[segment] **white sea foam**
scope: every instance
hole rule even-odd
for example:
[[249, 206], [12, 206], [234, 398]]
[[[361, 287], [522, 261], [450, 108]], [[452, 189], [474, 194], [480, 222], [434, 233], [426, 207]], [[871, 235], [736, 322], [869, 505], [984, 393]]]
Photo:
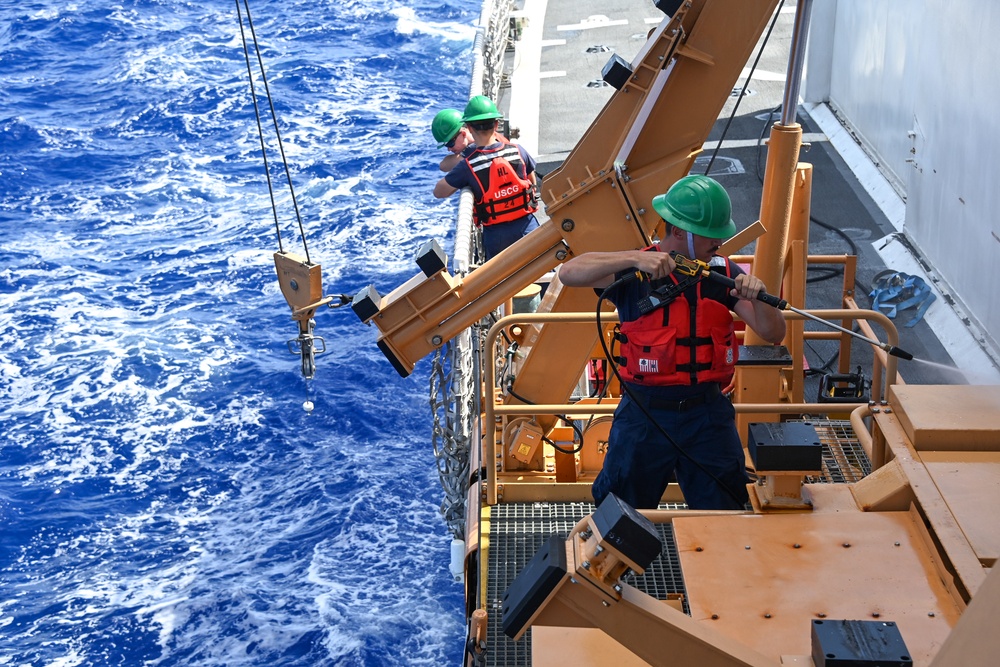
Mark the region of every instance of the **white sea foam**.
[[448, 23], [436, 24], [420, 19], [415, 10], [409, 7], [397, 7], [390, 10], [391, 14], [397, 18], [397, 24], [396, 28], [399, 33], [409, 35], [421, 33], [453, 41], [466, 42], [474, 38], [475, 32], [475, 26], [471, 24]]
[[[0, 502], [10, 560], [0, 571], [9, 592], [0, 603], [0, 664], [90, 665], [107, 663], [112, 644], [135, 664], [263, 665], [336, 663], [338, 655], [358, 664], [444, 664], [461, 651], [461, 593], [448, 576], [448, 542], [437, 508], [441, 494], [427, 440], [425, 383], [399, 379], [349, 309], [317, 313], [317, 333], [326, 336], [328, 352], [317, 358], [317, 378], [306, 383], [284, 342], [298, 333], [276, 285], [270, 254], [277, 246], [233, 8], [176, 1], [116, 8], [92, 1], [30, 9], [31, 31], [17, 33], [16, 48], [34, 48], [22, 70], [0, 72], [0, 84], [16, 77], [18, 87], [8, 87], [13, 126], [0, 211], [0, 414], [3, 418], [5, 467]], [[449, 235], [455, 202], [437, 202], [428, 195], [438, 174], [427, 125], [442, 96], [461, 97], [467, 85], [462, 63], [445, 58], [466, 48], [478, 8], [425, 6], [385, 19], [388, 0], [325, 4], [263, 1], [254, 8], [311, 253], [323, 263], [326, 291], [352, 293], [371, 280], [386, 292], [416, 271], [412, 252], [425, 240]], [[290, 248], [297, 248], [297, 227], [279, 164], [272, 162], [281, 227]], [[434, 68], [436, 90], [412, 90], [411, 80]], [[351, 43], [328, 35], [345, 25], [358, 34]], [[466, 22], [436, 21], [433, 13], [464, 14]], [[402, 44], [386, 56], [385, 35]], [[379, 40], [365, 41], [373, 23]]]

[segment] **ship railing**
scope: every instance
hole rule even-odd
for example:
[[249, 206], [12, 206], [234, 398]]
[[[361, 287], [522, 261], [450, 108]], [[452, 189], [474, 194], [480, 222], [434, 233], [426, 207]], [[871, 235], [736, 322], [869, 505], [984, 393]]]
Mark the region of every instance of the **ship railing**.
[[[445, 495], [441, 505], [442, 515], [454, 540], [464, 540], [466, 535], [465, 506], [472, 464], [470, 456], [481, 409], [478, 381], [481, 343], [488, 325], [484, 323], [464, 331], [437, 351], [431, 361], [430, 382], [430, 403], [432, 414], [432, 441], [440, 479]], [[510, 36], [511, 0], [485, 0], [482, 7], [473, 46], [473, 65], [468, 97], [482, 94], [496, 100], [503, 80], [504, 58]], [[453, 275], [464, 276], [478, 264], [481, 253], [481, 234], [473, 222], [474, 196], [466, 187], [460, 194], [452, 263]]]
[[[521, 416], [556, 415], [567, 417], [578, 415], [586, 416], [611, 415], [617, 407], [618, 398], [609, 398], [606, 403], [583, 402], [539, 404], [504, 404], [492, 389], [496, 387], [495, 366], [492, 361], [503, 333], [514, 325], [551, 325], [592, 322], [596, 324], [596, 313], [551, 313], [517, 313], [500, 318], [488, 331], [482, 349], [491, 362], [481, 362], [483, 385], [492, 394], [482, 399], [484, 444], [483, 461], [495, 463], [483, 465], [486, 503], [493, 506], [502, 500], [507, 502], [544, 498], [553, 500], [568, 499], [565, 493], [558, 491], [551, 475], [532, 475], [526, 470], [510, 471], [513, 476], [522, 478], [511, 484], [502, 484], [499, 473], [507, 473], [502, 462], [506, 459], [498, 449], [497, 438], [489, 433], [498, 419]], [[812, 415], [850, 411], [867, 406], [868, 402], [798, 403], [780, 401], [772, 403], [739, 403], [734, 406], [737, 414]], [[872, 332], [869, 322], [877, 323], [884, 330], [885, 342], [892, 346], [898, 346], [898, 332], [893, 323], [884, 313], [863, 309], [808, 309], [809, 314], [827, 320], [856, 321], [866, 323], [862, 328]], [[897, 359], [873, 344], [872, 377], [879, 378], [879, 383], [872, 382], [872, 398], [877, 402], [884, 398], [889, 386], [898, 383]], [[804, 331], [803, 338], [830, 339], [829, 331]], [[617, 313], [601, 313], [602, 324], [618, 322]], [[787, 321], [807, 319], [799, 313], [782, 311]], [[868, 457], [872, 457], [870, 441], [866, 440]], [[846, 334], [834, 332], [836, 336], [851, 337]], [[504, 493], [499, 493], [502, 486], [506, 487]]]

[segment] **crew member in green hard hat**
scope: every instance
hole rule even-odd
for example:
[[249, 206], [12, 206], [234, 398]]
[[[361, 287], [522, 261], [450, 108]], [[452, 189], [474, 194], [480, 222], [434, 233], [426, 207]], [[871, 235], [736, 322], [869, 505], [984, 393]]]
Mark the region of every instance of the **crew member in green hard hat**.
[[535, 183], [535, 160], [521, 147], [510, 142], [497, 132], [498, 123], [502, 116], [493, 101], [484, 96], [474, 96], [467, 105], [461, 119], [473, 135], [474, 150], [464, 152], [462, 159], [437, 183], [433, 191], [436, 198], [444, 198], [465, 187], [471, 188], [474, 196], [476, 221], [482, 228], [485, 259], [489, 260], [539, 225], [533, 213], [537, 210]]
[[462, 154], [467, 148], [473, 144], [473, 139], [471, 133], [462, 120], [463, 112], [456, 109], [447, 108], [438, 112], [432, 121], [431, 128], [434, 139], [438, 142], [438, 148], [445, 148], [450, 152], [440, 162], [439, 167], [441, 171], [448, 172], [463, 159]]
[[[567, 286], [600, 288], [616, 306], [621, 322], [616, 360], [625, 387], [613, 419], [604, 466], [591, 488], [598, 505], [611, 492], [635, 508], [656, 508], [669, 482], [675, 477], [691, 509], [742, 509], [748, 499], [744, 452], [735, 424], [735, 411], [724, 391], [731, 383], [738, 354], [732, 310], [765, 340], [778, 344], [785, 335], [785, 321], [780, 311], [754, 298], [766, 288], [762, 281], [716, 253], [722, 240], [736, 233], [729, 196], [718, 182], [701, 174], [681, 178], [664, 193], [653, 198], [652, 207], [667, 222], [664, 241], [643, 250], [585, 253], [561, 265], [558, 278]], [[670, 251], [707, 263], [711, 270], [735, 279], [734, 290], [720, 283], [674, 273], [676, 265]]]

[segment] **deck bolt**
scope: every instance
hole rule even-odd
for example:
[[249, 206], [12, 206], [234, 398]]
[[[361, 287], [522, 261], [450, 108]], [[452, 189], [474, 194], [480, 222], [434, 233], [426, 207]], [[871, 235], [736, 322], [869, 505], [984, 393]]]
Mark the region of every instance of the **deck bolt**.
[[718, 614], [712, 614], [711, 617], [713, 620], [717, 620], [719, 618]]
[[613, 588], [616, 592], [621, 593], [623, 589], [622, 590], [622, 586], [620, 584], [616, 584]]
[[604, 600], [602, 600], [602, 602], [603, 606], [608, 607], [610, 607], [610, 603], [608, 601]]
[[604, 550], [604, 548], [600, 545], [599, 545], [595, 547], [595, 555], [598, 554], [602, 553]]
[[824, 613], [818, 613], [817, 616], [819, 618], [826, 618], [827, 615]]
[[890, 414], [892, 413], [892, 409], [888, 407], [887, 407], [882, 411], [886, 414]]
[[935, 613], [933, 612], [928, 612], [928, 617], [935, 617]]
[[431, 340], [432, 344], [436, 346], [440, 346], [442, 342], [442, 337], [439, 335], [434, 335]]
[[880, 617], [880, 613], [876, 612], [873, 612], [872, 614], [873, 618], [878, 618]]
[[698, 552], [702, 552], [703, 551], [703, 547], [699, 547], [701, 546], [698, 547], [697, 546], [695, 550]]
[[850, 548], [851, 544], [849, 542], [845, 542], [844, 544], [843, 542], [843, 547], [846, 548]]
[[555, 254], [556, 259], [560, 261], [561, 261], [565, 260], [567, 256], [567, 252], [563, 249], [559, 249]]
[[900, 541], [899, 543], [898, 541], [894, 543], [894, 546], [899, 547], [900, 545]]
[[585, 561], [584, 560], [583, 565], [584, 568], [589, 570], [591, 566], [591, 565], [590, 561]]
[[796, 543], [792, 546], [796, 549], [797, 549], [801, 548], [801, 544], [797, 543]]
[[561, 226], [563, 230], [567, 232], [571, 231], [575, 228], [575, 224], [574, 220], [567, 218], [562, 221]]
[[764, 617], [768, 619], [771, 618], [771, 614], [770, 613], [766, 613], [765, 612]]
[[751, 546], [750, 545], [746, 545], [745, 548], [745, 550], [750, 550], [751, 548]]

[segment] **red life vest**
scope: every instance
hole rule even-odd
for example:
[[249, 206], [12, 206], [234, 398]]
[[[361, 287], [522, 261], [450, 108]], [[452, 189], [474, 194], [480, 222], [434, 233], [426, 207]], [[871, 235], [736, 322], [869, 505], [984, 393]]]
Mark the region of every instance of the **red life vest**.
[[[624, 380], [642, 385], [690, 385], [706, 382], [718, 382], [725, 386], [731, 381], [738, 358], [738, 346], [736, 341], [733, 318], [727, 306], [716, 300], [702, 297], [702, 283], [698, 283], [664, 307], [652, 311], [633, 321], [622, 323], [620, 328], [621, 354], [619, 371]], [[677, 283], [677, 278], [671, 274], [670, 279]]]
[[499, 147], [483, 149], [478, 148], [467, 157], [466, 161], [483, 194], [475, 204], [476, 221], [485, 226], [512, 221], [523, 217], [537, 210], [531, 181], [527, 179], [526, 169], [517, 146], [501, 138]]

